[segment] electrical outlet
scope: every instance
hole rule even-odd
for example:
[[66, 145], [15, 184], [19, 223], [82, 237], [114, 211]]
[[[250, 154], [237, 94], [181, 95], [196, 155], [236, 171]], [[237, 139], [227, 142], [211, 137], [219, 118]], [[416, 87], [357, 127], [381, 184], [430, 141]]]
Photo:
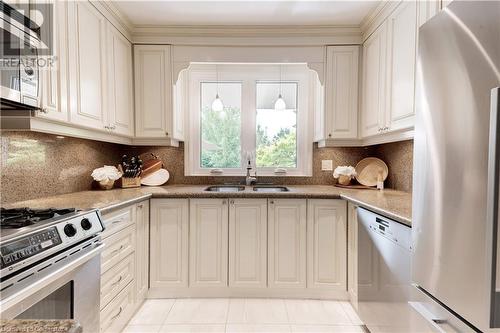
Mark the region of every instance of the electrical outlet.
[[322, 171], [333, 171], [333, 161], [331, 160], [322, 160]]

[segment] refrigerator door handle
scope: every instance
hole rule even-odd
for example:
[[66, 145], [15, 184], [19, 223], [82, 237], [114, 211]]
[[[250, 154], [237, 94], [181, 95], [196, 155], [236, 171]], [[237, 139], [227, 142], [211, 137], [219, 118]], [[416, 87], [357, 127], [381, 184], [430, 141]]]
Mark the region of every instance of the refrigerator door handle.
[[491, 90], [490, 126], [489, 137], [488, 183], [487, 210], [487, 218], [492, 236], [490, 242], [492, 247], [491, 256], [492, 254], [491, 285], [491, 292], [490, 327], [500, 327], [500, 237], [498, 224], [499, 212], [500, 156], [500, 123], [499, 119], [500, 111], [500, 87], [496, 87]]

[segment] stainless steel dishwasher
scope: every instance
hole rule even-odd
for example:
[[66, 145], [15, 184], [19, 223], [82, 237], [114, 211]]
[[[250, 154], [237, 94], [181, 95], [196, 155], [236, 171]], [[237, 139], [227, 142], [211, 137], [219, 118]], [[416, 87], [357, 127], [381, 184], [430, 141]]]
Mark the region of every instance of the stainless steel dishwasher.
[[354, 305], [360, 318], [370, 331], [376, 332], [381, 331], [402, 332], [431, 332], [435, 331], [429, 322], [422, 317], [409, 303], [412, 291], [410, 270], [411, 266], [411, 228], [407, 226], [378, 215], [359, 207], [357, 211], [358, 227], [358, 271], [357, 284], [358, 300]]

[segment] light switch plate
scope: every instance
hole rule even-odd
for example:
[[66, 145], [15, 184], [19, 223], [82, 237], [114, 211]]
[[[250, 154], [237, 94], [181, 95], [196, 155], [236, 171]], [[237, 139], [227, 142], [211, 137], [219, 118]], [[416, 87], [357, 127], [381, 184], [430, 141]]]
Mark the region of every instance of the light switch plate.
[[333, 161], [331, 160], [322, 160], [322, 165], [321, 163], [322, 169], [322, 171], [333, 171]]

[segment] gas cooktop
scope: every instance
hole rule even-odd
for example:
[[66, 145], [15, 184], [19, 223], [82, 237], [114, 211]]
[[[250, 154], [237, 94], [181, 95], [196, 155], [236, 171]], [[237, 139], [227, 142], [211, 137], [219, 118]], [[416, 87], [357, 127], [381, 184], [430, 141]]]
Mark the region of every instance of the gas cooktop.
[[17, 208], [11, 209], [0, 208], [0, 229], [16, 229], [26, 227], [48, 219], [50, 219], [64, 216], [68, 214], [72, 214], [76, 212], [76, 208], [69, 208], [59, 209], [55, 208], [43, 209]]

